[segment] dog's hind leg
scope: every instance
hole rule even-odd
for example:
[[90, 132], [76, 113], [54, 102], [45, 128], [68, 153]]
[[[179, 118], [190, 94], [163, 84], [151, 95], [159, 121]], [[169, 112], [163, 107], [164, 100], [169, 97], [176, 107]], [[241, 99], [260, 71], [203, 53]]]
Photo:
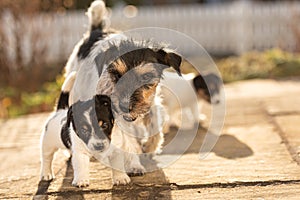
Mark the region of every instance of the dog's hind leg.
[[51, 180], [55, 178], [54, 175], [52, 167], [52, 163], [54, 155], [54, 154], [58, 149], [54, 147], [48, 145], [43, 141], [45, 141], [45, 137], [43, 137], [42, 145], [41, 149], [41, 175], [40, 179], [43, 180], [47, 181]]
[[52, 167], [52, 163], [54, 155], [54, 153], [58, 150], [57, 143], [56, 138], [55, 140], [56, 133], [56, 129], [55, 124], [56, 120], [53, 119], [55, 119], [55, 115], [51, 117], [50, 117], [47, 123], [41, 136], [41, 174], [40, 179], [43, 180], [48, 181], [54, 179], [54, 176]]

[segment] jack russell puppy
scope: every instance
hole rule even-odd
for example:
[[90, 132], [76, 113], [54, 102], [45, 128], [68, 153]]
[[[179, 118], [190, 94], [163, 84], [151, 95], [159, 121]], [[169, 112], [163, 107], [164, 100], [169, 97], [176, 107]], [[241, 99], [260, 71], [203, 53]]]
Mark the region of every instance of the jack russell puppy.
[[162, 103], [164, 107], [167, 114], [165, 123], [164, 128], [164, 132], [168, 132], [170, 126], [176, 126], [182, 129], [189, 129], [194, 128], [195, 123], [205, 119], [205, 115], [201, 114], [201, 108], [203, 100], [213, 105], [219, 104], [221, 100], [220, 96], [221, 92], [222, 81], [220, 77], [212, 73], [210, 73], [199, 75], [195, 75], [191, 73], [180, 76], [173, 72], [166, 71], [162, 74], [164, 78], [160, 81], [161, 89]]
[[[108, 159], [112, 167], [113, 177], [113, 184], [117, 185], [130, 183], [130, 179], [127, 174], [120, 169], [124, 164], [119, 162], [123, 160], [118, 151], [110, 146], [111, 135], [114, 124], [114, 119], [111, 108], [111, 101], [109, 97], [105, 95], [95, 95], [90, 101], [82, 102], [78, 102], [74, 104], [69, 108], [68, 101], [69, 92], [73, 85], [76, 76], [76, 72], [72, 72], [67, 78], [63, 85], [61, 94], [57, 106], [56, 110], [49, 118], [46, 123], [41, 139], [41, 180], [44, 180], [48, 181], [54, 178], [52, 167], [54, 153], [59, 149], [69, 149], [72, 155], [72, 164], [74, 171], [74, 178], [72, 184], [73, 186], [84, 187], [89, 185], [89, 165], [90, 157], [94, 156], [98, 159]], [[77, 111], [77, 115], [72, 114]]]

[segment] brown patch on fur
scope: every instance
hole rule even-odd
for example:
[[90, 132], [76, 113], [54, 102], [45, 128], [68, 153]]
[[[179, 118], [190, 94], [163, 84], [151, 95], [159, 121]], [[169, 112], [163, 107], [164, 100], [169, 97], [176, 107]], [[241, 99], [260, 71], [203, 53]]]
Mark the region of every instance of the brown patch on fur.
[[115, 68], [116, 72], [117, 70], [120, 75], [124, 75], [128, 70], [128, 69], [124, 62], [123, 62], [119, 59], [113, 64], [115, 65], [114, 70]]
[[206, 95], [204, 91], [205, 90], [199, 89], [197, 92], [197, 93], [199, 97], [204, 99], [208, 101], [209, 100], [209, 96]]

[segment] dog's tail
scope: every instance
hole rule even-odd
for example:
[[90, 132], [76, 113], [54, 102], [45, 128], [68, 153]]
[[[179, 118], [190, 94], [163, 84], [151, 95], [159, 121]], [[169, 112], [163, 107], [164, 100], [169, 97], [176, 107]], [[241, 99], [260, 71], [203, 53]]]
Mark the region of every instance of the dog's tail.
[[76, 71], [72, 71], [67, 77], [62, 86], [62, 88], [57, 105], [56, 110], [69, 108], [69, 94], [70, 92], [73, 87], [75, 81], [76, 75]]
[[89, 18], [89, 22], [90, 30], [91, 31], [98, 29], [103, 30], [107, 22], [107, 10], [104, 1], [100, 0], [94, 0], [88, 9], [88, 10], [86, 13]]

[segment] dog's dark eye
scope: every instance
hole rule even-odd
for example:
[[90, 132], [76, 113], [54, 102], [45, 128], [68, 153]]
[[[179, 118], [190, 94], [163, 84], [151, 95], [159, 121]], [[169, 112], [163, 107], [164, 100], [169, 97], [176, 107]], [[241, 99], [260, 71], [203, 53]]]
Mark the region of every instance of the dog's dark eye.
[[117, 72], [114, 76], [114, 80], [112, 81], [117, 82], [122, 76], [122, 75], [118, 73]]
[[107, 122], [104, 122], [101, 126], [102, 129], [107, 129], [108, 127], [108, 126]]
[[85, 134], [89, 132], [89, 128], [85, 125], [83, 125], [81, 129], [82, 133]]
[[110, 70], [111, 76], [111, 78], [113, 82], [116, 82], [123, 76], [117, 71], [112, 70], [111, 72]]
[[153, 78], [153, 74], [151, 73], [147, 73], [148, 74], [144, 74], [142, 77], [143, 80], [146, 81], [151, 80]]

